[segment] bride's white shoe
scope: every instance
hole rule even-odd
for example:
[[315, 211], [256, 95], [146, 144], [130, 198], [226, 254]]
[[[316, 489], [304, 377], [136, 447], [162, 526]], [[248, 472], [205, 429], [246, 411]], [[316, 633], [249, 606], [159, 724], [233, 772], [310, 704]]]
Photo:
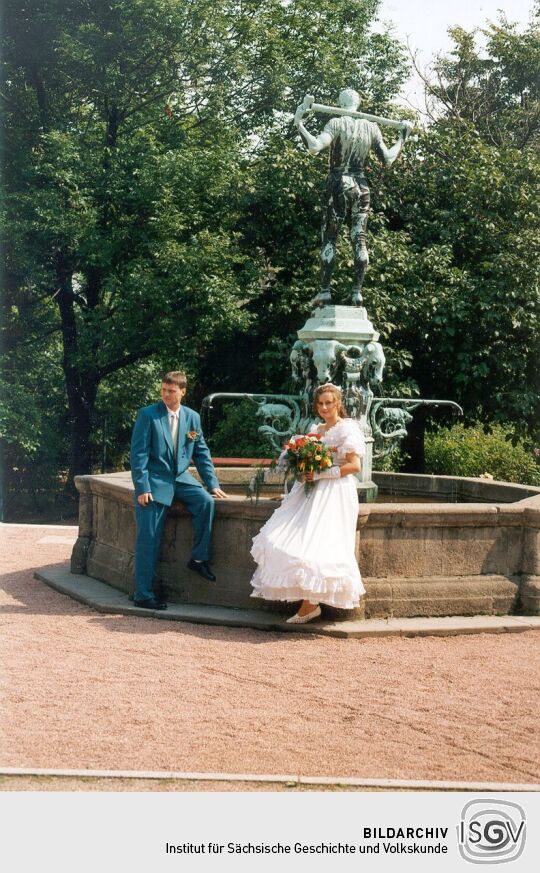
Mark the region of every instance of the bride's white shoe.
[[303, 624], [317, 618], [321, 615], [321, 609], [318, 604], [313, 610], [306, 614], [301, 616], [298, 613], [290, 617], [286, 621], [286, 623], [295, 624]]

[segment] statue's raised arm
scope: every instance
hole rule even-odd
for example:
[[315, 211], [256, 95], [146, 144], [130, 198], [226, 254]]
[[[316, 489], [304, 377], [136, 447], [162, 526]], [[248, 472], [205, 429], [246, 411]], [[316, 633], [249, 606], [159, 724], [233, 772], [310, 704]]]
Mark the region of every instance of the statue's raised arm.
[[[400, 153], [412, 129], [411, 122], [388, 119], [359, 112], [360, 97], [356, 91], [346, 88], [339, 94], [339, 106], [335, 107], [315, 103], [313, 95], [307, 95], [295, 111], [294, 122], [310, 153], [316, 155], [326, 148], [330, 148], [329, 169], [323, 200], [322, 229], [322, 245], [320, 257], [320, 291], [312, 303], [319, 306], [331, 303], [331, 280], [335, 264], [337, 240], [344, 220], [349, 228], [354, 258], [354, 279], [352, 293], [352, 305], [362, 306], [362, 287], [369, 259], [366, 242], [366, 234], [370, 200], [370, 192], [364, 172], [364, 162], [372, 149], [385, 166], [391, 166]], [[315, 136], [308, 131], [304, 123], [305, 116], [313, 111], [333, 116], [319, 135]], [[379, 124], [399, 129], [398, 139], [391, 147], [387, 147], [382, 136]]]
[[311, 113], [314, 101], [314, 97], [310, 95], [306, 95], [302, 104], [298, 105], [294, 118], [294, 122], [307, 145], [310, 154], [315, 155], [330, 145], [332, 141], [332, 137], [324, 131], [317, 137], [314, 136], [308, 131], [303, 123], [303, 119], [306, 114]]

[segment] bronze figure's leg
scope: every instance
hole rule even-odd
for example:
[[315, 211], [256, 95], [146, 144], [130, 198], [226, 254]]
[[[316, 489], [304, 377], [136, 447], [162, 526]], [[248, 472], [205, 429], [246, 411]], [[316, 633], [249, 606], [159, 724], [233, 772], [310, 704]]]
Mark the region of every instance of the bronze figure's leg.
[[366, 235], [370, 202], [370, 194], [368, 186], [360, 184], [357, 190], [357, 195], [351, 206], [350, 238], [354, 257], [354, 279], [351, 303], [357, 306], [363, 305], [362, 287], [369, 260]]
[[320, 255], [320, 279], [321, 289], [319, 294], [312, 303], [316, 305], [324, 305], [331, 302], [331, 282], [336, 260], [336, 245], [346, 212], [346, 205], [345, 198], [342, 192], [335, 183], [327, 185], [323, 201], [322, 234], [322, 243]]

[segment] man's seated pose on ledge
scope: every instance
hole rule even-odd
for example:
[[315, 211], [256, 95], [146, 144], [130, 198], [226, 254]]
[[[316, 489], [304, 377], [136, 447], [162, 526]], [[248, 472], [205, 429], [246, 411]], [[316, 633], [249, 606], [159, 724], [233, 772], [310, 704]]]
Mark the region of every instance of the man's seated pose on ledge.
[[[175, 499], [181, 502], [193, 516], [194, 540], [191, 557], [187, 566], [208, 581], [216, 581], [208, 564], [214, 508], [213, 497], [226, 498], [226, 493], [220, 489], [209, 451], [202, 434], [200, 416], [194, 411], [182, 405], [182, 399], [186, 392], [187, 377], [181, 372], [171, 370], [163, 378], [161, 388], [161, 401], [139, 410], [133, 429], [131, 445], [131, 470], [135, 491], [136, 538], [135, 553], [135, 583], [134, 602], [136, 606], [151, 609], [166, 609], [166, 604], [155, 596], [153, 584], [167, 509]], [[208, 491], [188, 472], [188, 467], [194, 463]]]

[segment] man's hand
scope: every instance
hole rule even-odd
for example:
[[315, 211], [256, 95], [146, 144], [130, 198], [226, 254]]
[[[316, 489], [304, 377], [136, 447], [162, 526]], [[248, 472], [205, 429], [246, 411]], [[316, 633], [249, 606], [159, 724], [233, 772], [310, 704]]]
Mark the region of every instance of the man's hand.
[[153, 498], [151, 492], [147, 492], [137, 496], [137, 502], [142, 506], [148, 505], [151, 502], [153, 502]]
[[305, 112], [303, 105], [301, 105], [297, 107], [294, 117], [293, 123], [298, 127], [304, 116]]
[[216, 488], [211, 491], [211, 494], [215, 497], [220, 499], [224, 499], [228, 498], [228, 496], [223, 490], [219, 488]]

